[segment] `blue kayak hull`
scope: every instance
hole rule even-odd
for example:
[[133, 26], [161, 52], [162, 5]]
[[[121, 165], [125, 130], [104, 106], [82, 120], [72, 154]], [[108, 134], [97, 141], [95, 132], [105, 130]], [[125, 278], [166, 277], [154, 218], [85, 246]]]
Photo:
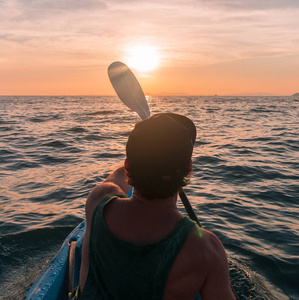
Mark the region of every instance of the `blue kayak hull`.
[[85, 231], [85, 226], [86, 222], [83, 221], [70, 233], [64, 242], [60, 250], [49, 264], [41, 275], [38, 279], [33, 285], [27, 294], [26, 299], [30, 299], [38, 300], [42, 299], [47, 300], [61, 300], [65, 299], [66, 293], [65, 284], [65, 276], [68, 263], [69, 249], [70, 244], [72, 241], [76, 241], [75, 256], [74, 283], [75, 288], [78, 284], [79, 278], [79, 274], [81, 262], [82, 244]]

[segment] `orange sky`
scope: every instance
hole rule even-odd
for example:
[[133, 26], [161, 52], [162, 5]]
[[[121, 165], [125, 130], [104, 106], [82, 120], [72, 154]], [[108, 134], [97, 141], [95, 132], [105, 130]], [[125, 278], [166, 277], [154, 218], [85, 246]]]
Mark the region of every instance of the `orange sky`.
[[5, 0], [0, 2], [0, 95], [115, 95], [107, 75], [107, 69], [110, 63], [117, 60], [129, 64], [128, 52], [131, 48], [142, 45], [154, 47], [159, 55], [159, 62], [156, 69], [144, 73], [132, 68], [139, 80], [146, 94], [161, 95], [185, 94], [200, 95], [210, 95], [257, 94], [290, 95], [299, 91], [299, 0], [251, 0], [231, 0], [227, 1], [213, 0], [177, 0], [171, 1], [103, 0], [63, 0]]

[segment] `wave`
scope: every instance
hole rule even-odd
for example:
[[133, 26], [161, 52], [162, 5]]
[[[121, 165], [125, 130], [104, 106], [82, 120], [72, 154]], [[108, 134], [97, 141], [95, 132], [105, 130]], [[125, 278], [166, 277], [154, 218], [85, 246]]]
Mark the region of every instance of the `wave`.
[[86, 114], [91, 116], [104, 115], [112, 115], [116, 114], [116, 111], [108, 110], [104, 110], [102, 111], [98, 111]]
[[59, 249], [66, 236], [70, 233], [74, 226], [61, 226], [33, 230], [16, 234], [9, 234], [4, 236], [0, 236], [0, 259], [1, 263], [0, 268], [0, 279], [1, 299], [23, 299], [25, 294], [29, 289]]
[[[265, 299], [272, 300], [293, 299], [297, 299], [298, 294], [298, 290], [294, 289], [294, 284], [297, 278], [296, 274], [298, 269], [299, 264], [295, 265], [289, 263], [285, 263], [277, 258], [265, 255], [262, 255], [257, 252], [247, 249], [243, 246], [224, 242], [223, 244], [232, 258], [229, 261], [231, 283], [238, 295], [242, 295], [240, 299]], [[273, 270], [266, 274], [259, 274], [256, 270], [261, 269], [265, 270], [270, 269]], [[284, 271], [288, 269], [293, 269], [295, 273], [291, 274]], [[275, 286], [280, 286], [280, 289], [275, 288]], [[265, 275], [266, 279], [263, 278]]]
[[41, 145], [44, 146], [58, 148], [64, 148], [68, 146], [67, 143], [59, 140], [53, 140], [55, 141], [47, 142]]

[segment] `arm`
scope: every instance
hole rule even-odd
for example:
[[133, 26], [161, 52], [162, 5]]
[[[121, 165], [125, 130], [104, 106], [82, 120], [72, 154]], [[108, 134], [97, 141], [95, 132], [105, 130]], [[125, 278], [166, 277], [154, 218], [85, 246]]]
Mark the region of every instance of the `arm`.
[[210, 232], [209, 235], [209, 245], [208, 249], [209, 253], [208, 258], [208, 273], [205, 281], [200, 293], [202, 300], [208, 299], [211, 300], [215, 299], [232, 300], [236, 299], [230, 285], [228, 263], [224, 247], [223, 246], [217, 236]]
[[117, 194], [118, 195], [123, 195], [125, 196], [128, 192], [130, 187], [127, 183], [127, 178], [124, 167], [120, 166], [101, 183], [95, 186], [90, 193], [87, 199], [85, 207], [86, 221], [86, 229], [82, 247], [82, 259], [80, 273], [80, 277], [79, 284], [82, 291], [87, 278], [88, 272], [88, 253], [89, 247], [90, 229], [93, 212], [96, 207], [101, 201], [105, 196]]

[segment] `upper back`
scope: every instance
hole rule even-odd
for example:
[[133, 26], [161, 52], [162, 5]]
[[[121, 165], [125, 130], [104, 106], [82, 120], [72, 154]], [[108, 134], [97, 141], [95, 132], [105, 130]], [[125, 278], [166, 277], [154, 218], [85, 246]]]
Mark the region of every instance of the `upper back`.
[[[212, 233], [195, 225], [192, 229], [172, 265], [165, 286], [164, 299], [195, 299], [196, 292], [200, 291], [202, 300], [207, 299], [235, 299], [230, 287], [228, 271], [228, 264], [224, 248], [218, 238]], [[150, 207], [134, 203], [129, 199], [116, 199], [109, 204], [105, 209], [104, 218], [108, 228], [116, 236], [123, 240], [142, 245], [151, 243], [164, 238], [171, 232], [183, 216], [177, 209], [173, 210], [169, 209], [157, 211]]]
[[[87, 280], [83, 292], [83, 298], [101, 298], [105, 299], [106, 295], [110, 299], [126, 298], [127, 299], [146, 299], [145, 294], [148, 299], [162, 299], [164, 295], [166, 283], [171, 269], [180, 251], [193, 228], [196, 224], [187, 217], [181, 218], [168, 235], [154, 242], [145, 244], [140, 244], [126, 240], [121, 236], [114, 234], [109, 227], [109, 222], [103, 218], [103, 214], [105, 203], [109, 198], [100, 203], [95, 209], [92, 220], [90, 241], [89, 248], [89, 271]], [[124, 225], [126, 220], [122, 219]], [[95, 287], [94, 282], [98, 283]]]
[[[165, 288], [164, 299], [195, 299], [196, 293], [202, 289], [208, 276], [209, 270], [213, 269], [213, 265], [217, 260], [215, 256], [219, 250], [219, 241], [215, 235], [208, 231], [199, 227], [193, 223], [193, 228], [187, 238], [175, 259], [170, 271]], [[114, 234], [122, 239], [139, 244], [148, 244], [162, 239], [170, 233], [176, 225], [184, 217], [181, 213], [177, 211], [170, 212], [167, 214], [160, 213], [156, 214], [147, 207], [143, 207], [132, 205], [129, 200], [122, 199], [114, 201], [106, 207], [104, 216], [107, 225]]]

